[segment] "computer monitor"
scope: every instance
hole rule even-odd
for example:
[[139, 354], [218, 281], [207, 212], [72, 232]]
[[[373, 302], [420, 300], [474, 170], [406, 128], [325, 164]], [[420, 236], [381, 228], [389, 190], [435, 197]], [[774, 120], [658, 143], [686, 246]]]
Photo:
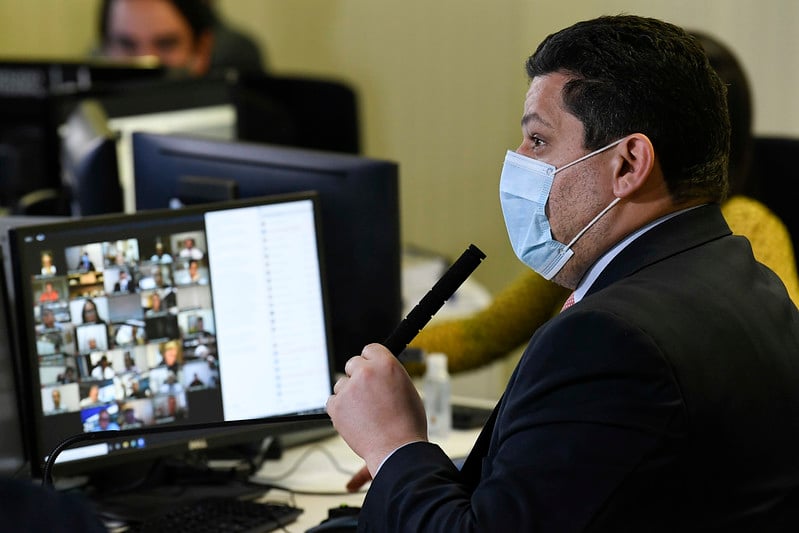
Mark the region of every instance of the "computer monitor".
[[[310, 190], [318, 191], [321, 209], [321, 221], [324, 238], [324, 259], [329, 282], [334, 354], [337, 370], [341, 372], [347, 359], [360, 352], [366, 343], [384, 340], [398, 324], [402, 313], [401, 264], [398, 165], [393, 162], [348, 154], [252, 143], [215, 140], [184, 136], [134, 133], [133, 147], [137, 211], [203, 201], [219, 200], [231, 194], [247, 197]], [[201, 198], [203, 190], [209, 194], [205, 199]]]
[[[319, 201], [315, 193], [301, 193], [194, 207], [78, 219], [11, 228], [9, 234], [17, 323], [18, 390], [21, 398], [24, 441], [34, 476], [41, 475], [44, 458], [68, 436], [117, 428], [137, 430], [138, 436], [114, 438], [113, 432], [62, 452], [56, 460], [56, 475], [109, 472], [108, 468], [151, 458], [255, 440], [257, 436], [291, 429], [293, 424], [269, 425], [268, 421], [296, 415], [297, 420], [322, 420], [332, 381], [329, 320], [318, 216]], [[147, 434], [146, 428], [174, 426], [177, 430], [186, 425], [211, 424], [212, 429]], [[242, 420], [265, 422], [258, 426], [233, 423]]]
[[106, 115], [95, 101], [88, 99], [79, 103], [60, 128], [61, 142], [61, 160], [63, 192], [59, 189], [57, 194], [67, 194], [70, 206], [69, 211], [73, 216], [85, 216], [109, 213], [121, 213], [123, 209], [123, 192], [119, 177], [119, 167], [117, 153], [117, 136], [109, 127]]
[[128, 89], [146, 81], [164, 77], [165, 70], [147, 63], [134, 64], [95, 60], [75, 61], [57, 59], [19, 60], [6, 58], [0, 61], [0, 114], [4, 118], [0, 123], [0, 206], [10, 213], [26, 215], [68, 215], [69, 206], [60, 195], [54, 193], [61, 189], [60, 144], [58, 129], [78, 99], [90, 94], [109, 93], [123, 86]]
[[[117, 141], [118, 179], [122, 189], [122, 202], [124, 211], [130, 213], [135, 211], [135, 202], [131, 137], [134, 132], [165, 133], [179, 133], [228, 140], [236, 138], [237, 111], [230, 97], [229, 83], [225, 78], [213, 77], [165, 80], [155, 84], [140, 86], [133, 90], [100, 98], [95, 101], [105, 114], [108, 127], [115, 134]], [[94, 181], [102, 181], [102, 176], [95, 176]]]
[[[118, 90], [82, 92], [65, 101], [66, 120], [58, 129], [61, 147], [61, 162], [64, 190], [71, 198], [70, 211], [73, 216], [135, 211], [131, 134], [136, 131], [155, 133], [180, 133], [226, 140], [236, 139], [351, 153], [357, 153], [359, 149], [357, 98], [354, 91], [343, 83], [329, 80], [231, 72], [221, 75], [177, 79], [166, 77]], [[26, 199], [26, 205], [35, 203], [41, 214], [60, 200], [58, 188], [48, 188], [48, 199], [39, 194]], [[336, 129], [336, 135], [319, 136], [317, 131]]]
[[88, 94], [78, 100], [59, 130], [64, 187], [71, 197], [71, 214], [76, 215], [88, 215], [134, 211], [133, 170], [131, 151], [131, 134], [135, 131], [166, 133], [187, 133], [224, 139], [233, 139], [236, 135], [236, 110], [230, 99], [228, 81], [215, 77], [185, 79], [165, 79], [137, 85], [127, 90]]

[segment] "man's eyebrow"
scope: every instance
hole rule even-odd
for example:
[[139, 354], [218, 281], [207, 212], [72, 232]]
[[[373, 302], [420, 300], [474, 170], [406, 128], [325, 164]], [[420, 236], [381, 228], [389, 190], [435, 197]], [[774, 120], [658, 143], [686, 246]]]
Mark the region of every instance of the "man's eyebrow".
[[521, 120], [521, 126], [524, 127], [529, 123], [535, 121], [550, 129], [554, 129], [554, 127], [540, 115], [536, 112], [524, 115]]

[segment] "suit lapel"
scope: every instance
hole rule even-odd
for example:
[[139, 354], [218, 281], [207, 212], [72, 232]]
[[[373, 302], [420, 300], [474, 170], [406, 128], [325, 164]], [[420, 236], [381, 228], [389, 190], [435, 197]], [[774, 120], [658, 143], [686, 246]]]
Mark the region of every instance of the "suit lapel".
[[633, 274], [643, 268], [686, 250], [731, 234], [730, 229], [723, 217], [719, 204], [708, 204], [690, 210], [674, 217], [656, 226], [639, 237], [617, 255], [608, 265], [593, 284], [587, 294], [599, 291], [618, 280]]

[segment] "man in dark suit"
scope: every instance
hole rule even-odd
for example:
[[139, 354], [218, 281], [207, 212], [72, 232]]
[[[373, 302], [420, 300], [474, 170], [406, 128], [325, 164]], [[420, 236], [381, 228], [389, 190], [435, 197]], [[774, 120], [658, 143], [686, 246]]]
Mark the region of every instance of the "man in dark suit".
[[460, 472], [438, 446], [427, 441], [423, 404], [403, 368], [384, 346], [372, 344], [348, 362], [327, 407], [338, 432], [363, 459], [373, 480], [359, 518], [360, 531], [634, 531], [799, 531], [799, 312], [776, 275], [754, 259], [748, 240], [732, 235], [718, 208], [728, 189], [729, 124], [724, 88], [696, 40], [675, 26], [651, 19], [618, 15], [582, 22], [548, 37], [526, 63], [530, 82], [524, 105], [522, 145], [506, 156], [500, 181], [500, 199], [511, 243], [520, 260], [546, 278], [575, 291], [568, 307], [534, 334], [493, 414]]
[[81, 254], [79, 261], [76, 267], [76, 269], [84, 272], [95, 271], [95, 267], [88, 254], [85, 250]]
[[128, 272], [122, 269], [119, 273], [118, 281], [114, 285], [114, 292], [135, 292], [136, 285], [135, 282], [128, 273]]

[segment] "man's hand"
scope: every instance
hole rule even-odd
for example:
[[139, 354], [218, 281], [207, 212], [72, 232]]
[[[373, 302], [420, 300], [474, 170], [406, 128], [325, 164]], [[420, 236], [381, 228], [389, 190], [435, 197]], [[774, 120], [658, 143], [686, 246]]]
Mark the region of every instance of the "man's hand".
[[333, 388], [334, 394], [327, 400], [327, 410], [335, 428], [355, 453], [364, 459], [370, 475], [373, 476], [385, 457], [399, 447], [410, 442], [427, 441], [426, 417], [422, 401], [405, 369], [393, 355], [383, 345], [371, 344], [365, 347], [360, 355], [352, 358], [345, 365], [345, 376], [338, 380]]

